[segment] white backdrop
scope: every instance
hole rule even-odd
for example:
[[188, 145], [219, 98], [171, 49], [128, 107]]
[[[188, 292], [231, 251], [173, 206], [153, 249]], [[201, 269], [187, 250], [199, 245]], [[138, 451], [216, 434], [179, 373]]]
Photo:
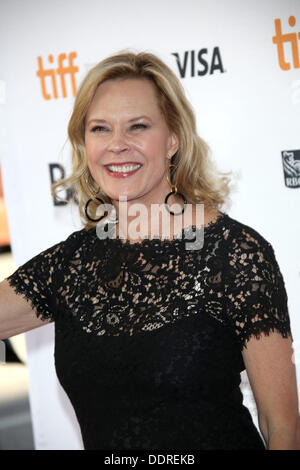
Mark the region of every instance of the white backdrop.
[[[67, 139], [67, 125], [73, 104], [75, 88], [90, 67], [105, 57], [122, 49], [146, 50], [160, 56], [180, 78], [197, 115], [199, 133], [210, 145], [219, 168], [234, 171], [237, 177], [231, 203], [224, 209], [233, 217], [253, 227], [272, 243], [286, 283], [294, 340], [295, 360], [299, 362], [300, 338], [300, 260], [299, 251], [300, 229], [299, 211], [300, 187], [300, 0], [184, 0], [154, 0], [150, 2], [114, 0], [63, 0], [2, 0], [0, 6], [0, 154], [13, 254], [17, 266], [82, 227], [75, 205], [55, 206], [50, 191], [50, 164], [61, 164], [68, 175], [70, 171], [70, 154]], [[56, 378], [53, 361], [53, 324], [27, 333], [28, 360], [30, 379], [30, 399], [36, 449], [82, 449], [80, 433], [72, 407]], [[247, 382], [243, 387], [245, 401], [256, 421], [256, 409]], [[283, 36], [275, 35], [275, 21]], [[289, 161], [284, 170], [282, 156]], [[53, 174], [57, 179], [61, 176], [57, 168]]]

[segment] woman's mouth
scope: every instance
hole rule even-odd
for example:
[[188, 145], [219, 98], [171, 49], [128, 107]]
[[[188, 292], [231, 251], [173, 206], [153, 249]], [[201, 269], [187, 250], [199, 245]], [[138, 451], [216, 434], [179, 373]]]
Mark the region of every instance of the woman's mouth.
[[137, 163], [128, 163], [122, 164], [124, 163], [120, 164], [117, 164], [105, 165], [105, 168], [108, 174], [113, 177], [118, 178], [125, 178], [130, 176], [136, 173], [142, 166], [141, 164]]

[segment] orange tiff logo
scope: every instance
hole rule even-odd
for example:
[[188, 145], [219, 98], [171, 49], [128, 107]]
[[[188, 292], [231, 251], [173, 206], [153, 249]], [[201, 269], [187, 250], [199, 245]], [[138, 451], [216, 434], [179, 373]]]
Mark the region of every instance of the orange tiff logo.
[[[45, 100], [56, 99], [58, 98], [58, 92], [57, 77], [58, 75], [61, 91], [62, 98], [67, 98], [66, 75], [70, 76], [71, 87], [73, 96], [76, 96], [76, 87], [75, 74], [80, 70], [73, 62], [77, 55], [75, 51], [68, 54], [64, 53], [59, 54], [57, 60], [57, 68], [53, 67], [44, 68], [42, 56], [37, 57], [38, 63], [38, 70], [36, 74], [40, 79], [41, 88], [42, 94]], [[48, 60], [50, 64], [54, 64], [54, 58], [52, 54], [48, 54]], [[52, 91], [52, 95], [48, 92], [49, 90], [46, 85], [46, 80], [47, 76], [50, 82], [50, 90]]]
[[[275, 19], [275, 30], [276, 34], [272, 37], [273, 43], [277, 46], [279, 65], [282, 70], [290, 70], [291, 64], [285, 60], [284, 44], [290, 44], [291, 48], [293, 63], [294, 68], [300, 68], [300, 60], [298, 44], [298, 36], [300, 39], [300, 32], [295, 32], [283, 34], [282, 33], [281, 19]], [[296, 23], [296, 20], [294, 16], [290, 16], [288, 22], [291, 27], [294, 27]]]

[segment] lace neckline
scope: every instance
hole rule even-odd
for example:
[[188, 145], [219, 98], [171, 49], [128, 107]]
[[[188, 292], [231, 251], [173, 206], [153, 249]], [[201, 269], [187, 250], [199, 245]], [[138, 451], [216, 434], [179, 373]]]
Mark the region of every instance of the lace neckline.
[[215, 233], [224, 220], [229, 217], [226, 213], [220, 211], [220, 215], [216, 219], [212, 220], [206, 225], [198, 227], [193, 224], [183, 228], [179, 236], [174, 236], [174, 238], [146, 238], [133, 242], [127, 239], [125, 240], [118, 237], [114, 238], [109, 238], [102, 239], [98, 237], [95, 227], [89, 231], [99, 242], [107, 246], [123, 249], [136, 250], [140, 250], [143, 248], [148, 248], [171, 249], [180, 250], [184, 249], [185, 242], [192, 243], [195, 238], [196, 231], [202, 232], [204, 227], [204, 243], [208, 234]]

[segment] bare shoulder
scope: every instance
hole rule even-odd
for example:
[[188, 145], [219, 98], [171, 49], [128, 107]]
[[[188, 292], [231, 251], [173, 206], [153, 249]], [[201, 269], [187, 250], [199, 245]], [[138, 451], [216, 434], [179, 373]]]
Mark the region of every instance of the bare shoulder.
[[[216, 209], [210, 209], [204, 208], [204, 220], [200, 222], [202, 223], [200, 224], [204, 223], [204, 226], [208, 226], [211, 222], [215, 222], [222, 213], [218, 210]], [[198, 227], [199, 223], [199, 222], [195, 204], [193, 204], [192, 217], [192, 224]]]
[[222, 213], [220, 211], [216, 210], [205, 210], [204, 213], [204, 226], [206, 226], [210, 224], [211, 222], [215, 222], [219, 217]]

